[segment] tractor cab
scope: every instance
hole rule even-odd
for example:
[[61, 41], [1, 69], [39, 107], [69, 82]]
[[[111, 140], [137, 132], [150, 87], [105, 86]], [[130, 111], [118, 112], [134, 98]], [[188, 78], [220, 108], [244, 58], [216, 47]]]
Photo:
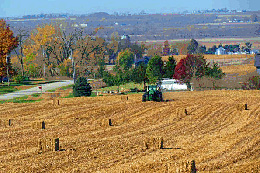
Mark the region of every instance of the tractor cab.
[[146, 90], [144, 94], [143, 95], [142, 100], [143, 102], [148, 101], [163, 101], [162, 97], [162, 93], [160, 89], [157, 85], [150, 85], [146, 87]]

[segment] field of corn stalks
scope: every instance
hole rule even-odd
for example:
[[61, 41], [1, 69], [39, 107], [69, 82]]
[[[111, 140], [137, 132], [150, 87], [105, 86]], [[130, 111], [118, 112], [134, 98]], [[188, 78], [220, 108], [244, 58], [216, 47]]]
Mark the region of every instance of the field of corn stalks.
[[[211, 61], [209, 60], [214, 60], [215, 62], [226, 61], [224, 62], [231, 60], [243, 60], [247, 59], [252, 58], [256, 55], [252, 54], [248, 54], [250, 55], [243, 54], [225, 55], [216, 55], [210, 54], [206, 54], [202, 56], [209, 62]], [[182, 59], [186, 57], [188, 55], [172, 55], [177, 62], [178, 62]], [[167, 61], [169, 57], [170, 56], [162, 56], [162, 60], [165, 61]]]
[[190, 172], [194, 161], [197, 172], [260, 172], [260, 91], [246, 91], [216, 90], [214, 91], [198, 91], [174, 92], [164, 94], [164, 98], [172, 101], [164, 102], [141, 102], [142, 94], [133, 94], [126, 96], [119, 95], [85, 98], [74, 98], [46, 99], [40, 102], [30, 103], [7, 103], [0, 105], [0, 172]]

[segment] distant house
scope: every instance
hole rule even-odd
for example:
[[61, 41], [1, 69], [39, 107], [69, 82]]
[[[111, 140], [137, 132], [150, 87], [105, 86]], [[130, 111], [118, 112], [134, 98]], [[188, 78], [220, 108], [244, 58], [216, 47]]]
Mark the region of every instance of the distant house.
[[250, 54], [255, 54], [259, 53], [259, 51], [255, 49], [254, 49], [250, 51]]
[[217, 55], [221, 55], [226, 54], [226, 52], [224, 48], [223, 47], [219, 47], [216, 51], [215, 54]]
[[121, 38], [120, 43], [123, 49], [128, 48], [129, 48], [131, 44], [130, 37], [128, 35], [125, 35], [121, 36]]
[[130, 37], [127, 35], [122, 35], [121, 38], [121, 40], [126, 40], [130, 41]]
[[135, 66], [139, 66], [139, 64], [143, 62], [144, 64], [148, 64], [148, 63], [150, 59], [150, 57], [146, 56], [145, 56], [141, 59], [139, 59], [135, 61]]
[[83, 23], [84, 24], [80, 24], [81, 27], [87, 27], [87, 24]]
[[79, 25], [77, 24], [72, 24], [72, 27], [79, 27]]

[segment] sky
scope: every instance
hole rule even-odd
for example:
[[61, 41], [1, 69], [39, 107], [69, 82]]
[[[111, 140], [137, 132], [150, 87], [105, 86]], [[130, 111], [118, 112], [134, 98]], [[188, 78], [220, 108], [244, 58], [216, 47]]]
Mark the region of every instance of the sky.
[[153, 14], [158, 13], [173, 13], [182, 12], [186, 10], [190, 11], [197, 10], [215, 9], [226, 8], [230, 10], [248, 10], [255, 11], [260, 10], [260, 0], [185, 0], [120, 0], [95, 0], [97, 1], [89, 0], [0, 0], [0, 17], [20, 17], [25, 15], [40, 14], [60, 13], [81, 14], [87, 14], [97, 12], [106, 12], [112, 15], [114, 12], [123, 13], [132, 13], [130, 14], [138, 13], [144, 10], [144, 12]]

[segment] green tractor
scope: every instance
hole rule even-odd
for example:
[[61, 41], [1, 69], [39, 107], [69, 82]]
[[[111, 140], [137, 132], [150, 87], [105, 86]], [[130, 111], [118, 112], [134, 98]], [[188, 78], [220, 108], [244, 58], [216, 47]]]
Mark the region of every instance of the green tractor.
[[146, 90], [142, 97], [142, 100], [143, 102], [148, 101], [154, 101], [161, 102], [163, 101], [162, 94], [162, 93], [159, 88], [155, 85], [150, 85], [146, 87]]

